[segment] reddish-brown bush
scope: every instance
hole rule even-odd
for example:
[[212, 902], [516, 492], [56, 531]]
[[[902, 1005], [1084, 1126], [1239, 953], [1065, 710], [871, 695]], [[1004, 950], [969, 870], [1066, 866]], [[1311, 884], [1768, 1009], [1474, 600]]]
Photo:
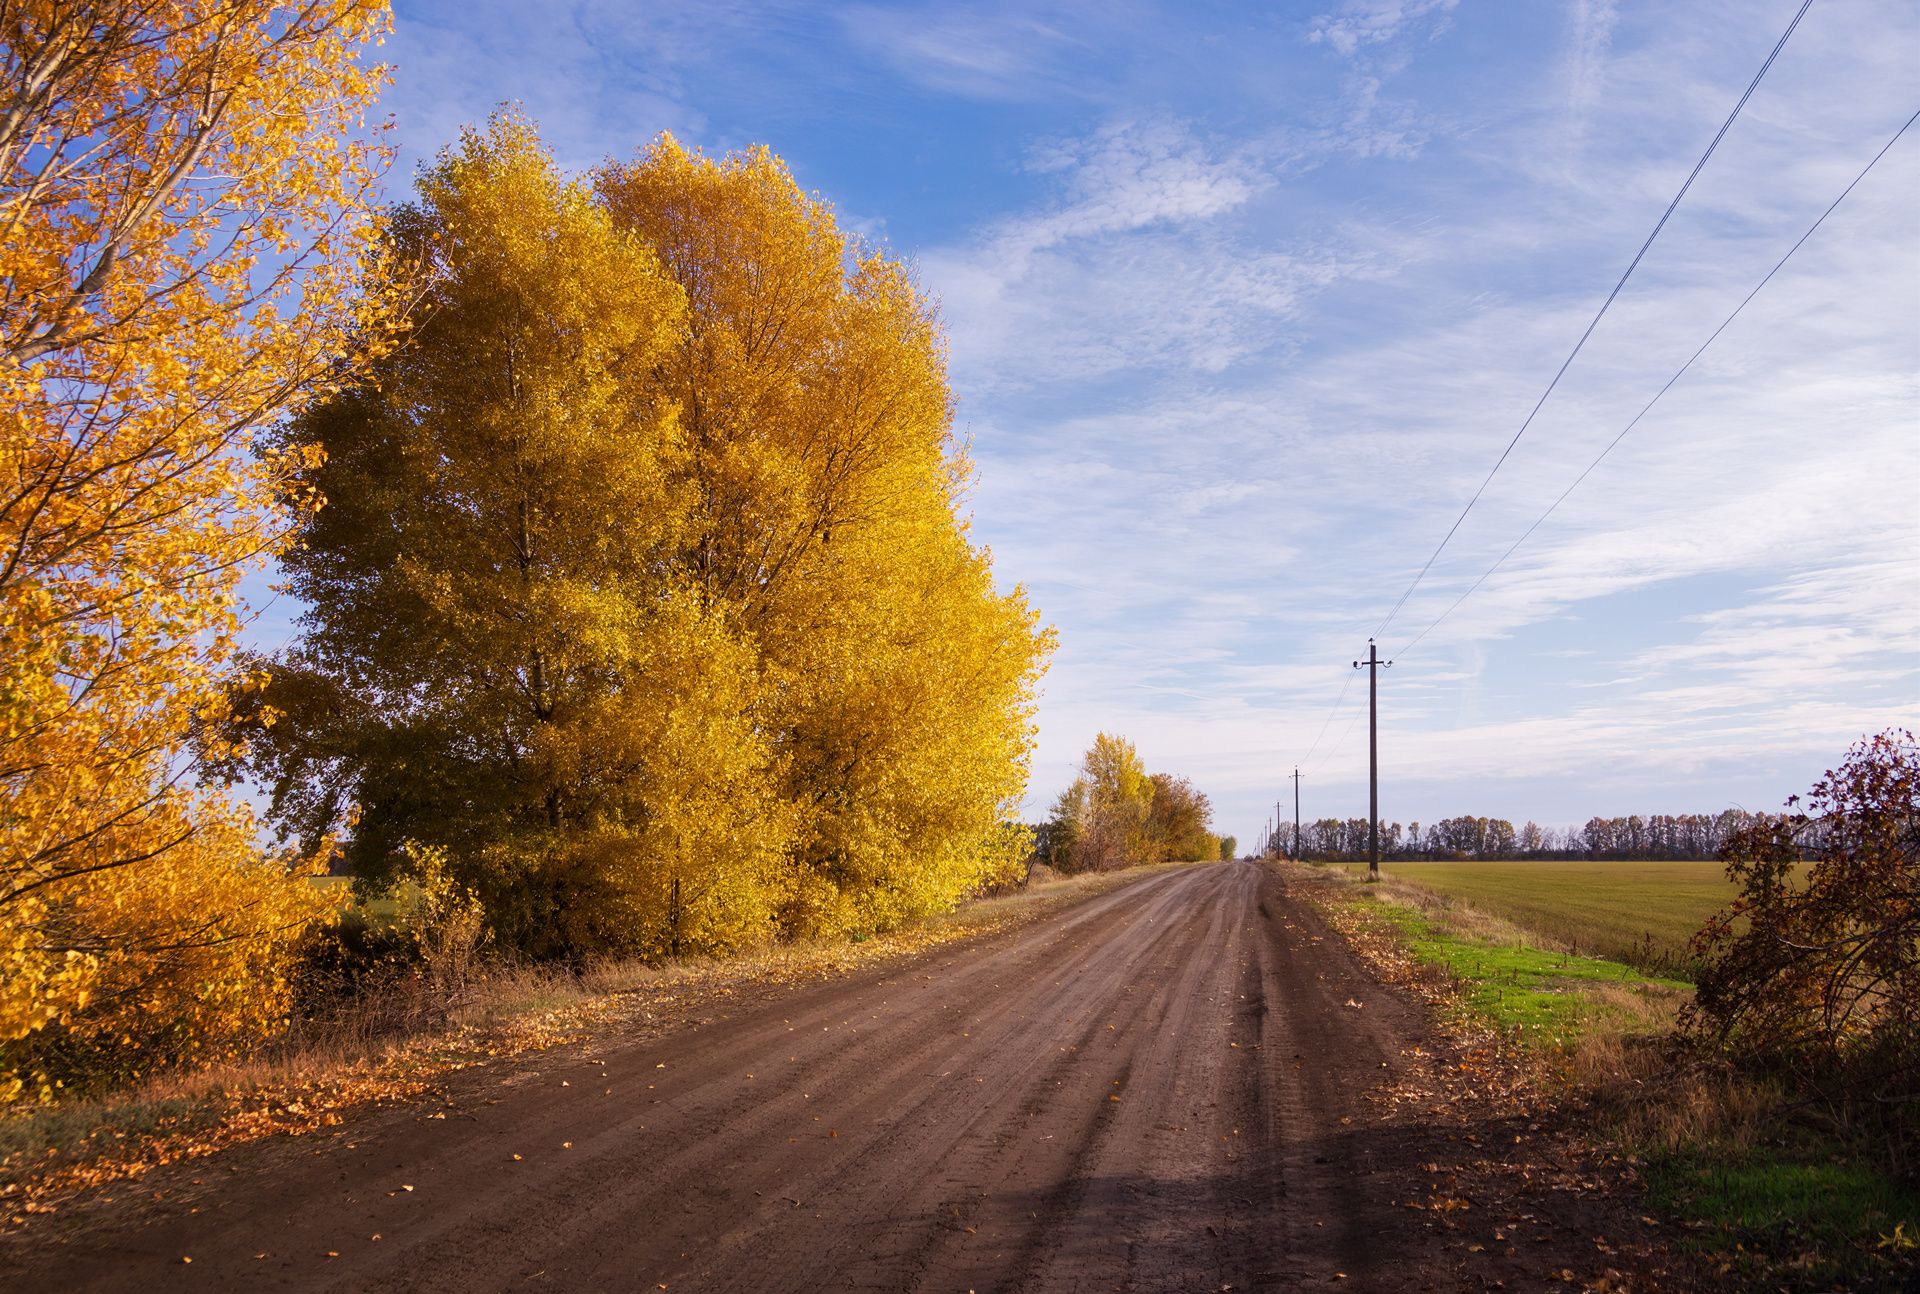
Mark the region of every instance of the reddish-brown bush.
[[1846, 1117], [1885, 1123], [1910, 1151], [1920, 1102], [1920, 751], [1911, 732], [1892, 730], [1861, 742], [1816, 784], [1802, 809], [1794, 796], [1786, 813], [1740, 831], [1721, 851], [1730, 878], [1741, 886], [1740, 897], [1706, 926], [1694, 942], [1703, 967], [1687, 1023], [1696, 1035], [1733, 1047], [1742, 1057], [1787, 1073], [1807, 1098], [1825, 1103]]

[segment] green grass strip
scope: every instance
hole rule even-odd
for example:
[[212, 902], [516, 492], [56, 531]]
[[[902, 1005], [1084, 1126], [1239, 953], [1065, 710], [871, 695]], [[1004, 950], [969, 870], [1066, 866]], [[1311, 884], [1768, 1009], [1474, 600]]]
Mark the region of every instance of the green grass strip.
[[1656, 1013], [1635, 1008], [1651, 994], [1666, 995], [1689, 988], [1683, 981], [1649, 976], [1621, 962], [1546, 950], [1522, 944], [1493, 944], [1452, 934], [1418, 911], [1362, 893], [1366, 910], [1391, 925], [1417, 962], [1443, 969], [1455, 980], [1463, 1006], [1483, 1019], [1514, 1032], [1530, 1045], [1569, 1046], [1594, 1031], [1637, 1032], [1659, 1027]]
[[1754, 1280], [1756, 1288], [1791, 1291], [1909, 1291], [1920, 1281], [1920, 1190], [1895, 1181], [1876, 1165], [1848, 1154], [1832, 1140], [1808, 1136], [1739, 1147], [1723, 1145], [1652, 1153], [1644, 1169], [1651, 1205], [1666, 1214], [1698, 1220], [1682, 1245], [1713, 1256], [1723, 1275]]

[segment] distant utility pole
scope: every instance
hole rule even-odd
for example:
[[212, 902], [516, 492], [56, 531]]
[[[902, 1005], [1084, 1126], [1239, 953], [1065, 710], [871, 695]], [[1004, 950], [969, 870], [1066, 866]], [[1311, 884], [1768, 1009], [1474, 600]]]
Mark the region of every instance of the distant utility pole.
[[1368, 668], [1369, 675], [1369, 880], [1377, 880], [1379, 871], [1378, 832], [1379, 817], [1377, 791], [1378, 772], [1377, 751], [1377, 679], [1379, 667], [1391, 667], [1392, 661], [1380, 661], [1374, 640], [1369, 638], [1369, 659], [1352, 663], [1354, 668]]
[[1291, 777], [1294, 783], [1294, 825], [1292, 856], [1296, 861], [1300, 856], [1300, 780], [1302, 776], [1297, 765]]

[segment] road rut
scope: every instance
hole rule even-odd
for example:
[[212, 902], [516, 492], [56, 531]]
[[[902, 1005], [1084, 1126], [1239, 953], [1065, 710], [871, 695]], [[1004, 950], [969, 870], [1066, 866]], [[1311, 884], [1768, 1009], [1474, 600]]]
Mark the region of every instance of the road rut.
[[746, 1291], [1384, 1289], [1433, 1287], [1386, 1239], [1410, 1222], [1378, 1188], [1378, 1156], [1405, 1156], [1364, 1094], [1392, 1077], [1427, 1026], [1419, 1007], [1381, 987], [1272, 870], [1244, 861], [1155, 874], [1005, 934], [936, 950], [853, 976], [767, 994], [701, 1026], [641, 1041], [611, 1037], [460, 1077], [443, 1120], [417, 1107], [358, 1115], [336, 1134], [241, 1148], [195, 1169], [207, 1186], [41, 1234], [0, 1265], [12, 1289], [469, 1291], [521, 1289]]

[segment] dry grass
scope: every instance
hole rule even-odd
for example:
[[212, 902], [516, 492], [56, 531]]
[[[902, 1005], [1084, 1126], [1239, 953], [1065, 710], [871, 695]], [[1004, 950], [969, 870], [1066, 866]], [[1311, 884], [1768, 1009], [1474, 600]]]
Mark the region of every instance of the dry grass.
[[1742, 1150], [1757, 1147], [1777, 1125], [1783, 1093], [1773, 1084], [1682, 1054], [1666, 1039], [1597, 1034], [1585, 1040], [1574, 1054], [1572, 1073], [1578, 1088], [1622, 1144], [1641, 1151], [1674, 1152], [1706, 1145]]

